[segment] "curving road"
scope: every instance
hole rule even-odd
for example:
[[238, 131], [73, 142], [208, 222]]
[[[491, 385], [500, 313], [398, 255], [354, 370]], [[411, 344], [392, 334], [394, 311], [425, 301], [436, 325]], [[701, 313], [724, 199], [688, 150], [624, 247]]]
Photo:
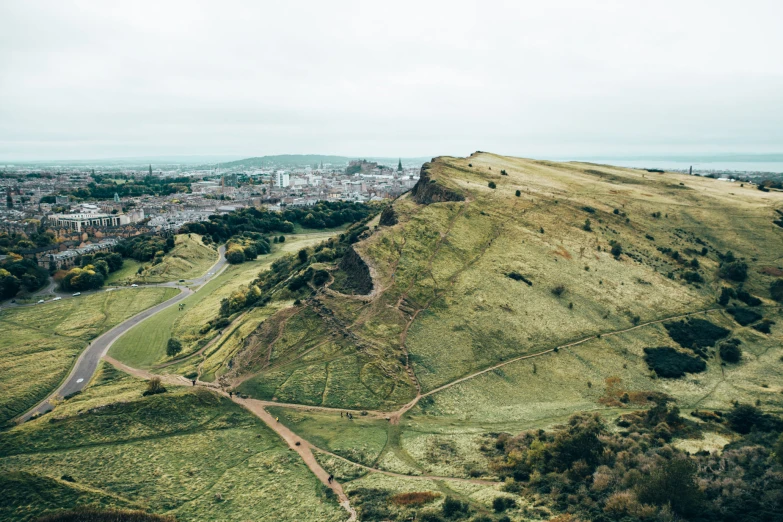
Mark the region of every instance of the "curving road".
[[[40, 403], [16, 419], [19, 423], [25, 422], [32, 417], [53, 410], [50, 400], [56, 397], [65, 397], [81, 390], [88, 385], [101, 359], [108, 351], [111, 346], [119, 337], [138, 324], [150, 317], [188, 297], [195, 292], [188, 287], [173, 283], [166, 283], [152, 286], [162, 286], [178, 288], [182, 291], [171, 299], [145, 310], [110, 329], [92, 341], [79, 357], [67, 378], [56, 390]], [[219, 274], [226, 267], [225, 252], [225, 247], [221, 246], [218, 251], [219, 259], [208, 271], [204, 276], [187, 281], [188, 284], [202, 288], [205, 283]]]

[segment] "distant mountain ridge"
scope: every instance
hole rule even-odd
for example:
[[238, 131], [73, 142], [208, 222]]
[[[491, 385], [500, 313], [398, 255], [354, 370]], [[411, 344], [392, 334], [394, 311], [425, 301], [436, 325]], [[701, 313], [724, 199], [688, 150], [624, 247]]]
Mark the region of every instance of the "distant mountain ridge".
[[[248, 167], [267, 167], [276, 165], [285, 166], [301, 166], [317, 164], [345, 165], [354, 160], [363, 159], [388, 166], [396, 166], [400, 158], [383, 157], [359, 156], [350, 157], [331, 155], [301, 154], [287, 154], [283, 155], [275, 155], [247, 158], [228, 162], [220, 163], [216, 166], [223, 168]], [[419, 158], [401, 158], [403, 163], [423, 163], [430, 160], [429, 156]]]

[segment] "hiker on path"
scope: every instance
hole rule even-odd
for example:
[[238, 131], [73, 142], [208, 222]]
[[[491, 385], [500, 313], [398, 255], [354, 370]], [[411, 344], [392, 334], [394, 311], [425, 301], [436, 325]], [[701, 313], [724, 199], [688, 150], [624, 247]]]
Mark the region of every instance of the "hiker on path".
[[195, 386], [196, 384], [196, 380], [194, 379], [192, 379], [192, 386]]
[[331, 484], [334, 478], [334, 476], [330, 474], [328, 478], [328, 483]]

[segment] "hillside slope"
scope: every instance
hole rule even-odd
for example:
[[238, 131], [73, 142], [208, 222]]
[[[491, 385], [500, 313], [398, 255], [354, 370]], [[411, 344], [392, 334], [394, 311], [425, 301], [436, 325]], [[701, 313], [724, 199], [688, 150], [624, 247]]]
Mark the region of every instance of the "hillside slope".
[[[477, 153], [468, 158], [439, 157], [422, 167], [422, 179], [412, 192], [400, 198], [353, 247], [361, 262], [341, 263], [329, 268], [335, 282], [295, 307], [283, 310], [263, 322], [246, 338], [243, 350], [227, 364], [227, 377], [239, 390], [259, 398], [326, 406], [389, 409], [473, 373], [512, 358], [533, 354], [593, 335], [618, 331], [658, 320], [714, 308], [722, 286], [742, 288], [770, 305], [768, 287], [780, 272], [783, 249], [783, 229], [775, 225], [775, 208], [783, 207], [781, 194], [704, 178], [580, 163], [553, 163]], [[729, 250], [737, 261], [750, 265], [744, 284], [718, 277], [719, 267]], [[371, 276], [372, 290], [366, 295], [341, 294], [342, 281], [362, 279]], [[644, 347], [673, 344], [659, 324], [660, 333], [638, 348], [637, 360], [642, 360]], [[724, 313], [716, 322], [735, 324]], [[650, 378], [642, 362], [644, 373], [633, 378]]]

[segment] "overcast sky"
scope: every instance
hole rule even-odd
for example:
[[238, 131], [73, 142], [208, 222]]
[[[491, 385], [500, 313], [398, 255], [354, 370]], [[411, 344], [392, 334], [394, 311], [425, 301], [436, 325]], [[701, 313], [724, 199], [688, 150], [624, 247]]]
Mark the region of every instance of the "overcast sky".
[[318, 153], [357, 156], [406, 156], [465, 155], [477, 149], [530, 157], [736, 152], [783, 152], [783, 1], [620, 1], [450, 2], [232, 1], [77, 2], [0, 0], [0, 160], [73, 159], [163, 155]]

